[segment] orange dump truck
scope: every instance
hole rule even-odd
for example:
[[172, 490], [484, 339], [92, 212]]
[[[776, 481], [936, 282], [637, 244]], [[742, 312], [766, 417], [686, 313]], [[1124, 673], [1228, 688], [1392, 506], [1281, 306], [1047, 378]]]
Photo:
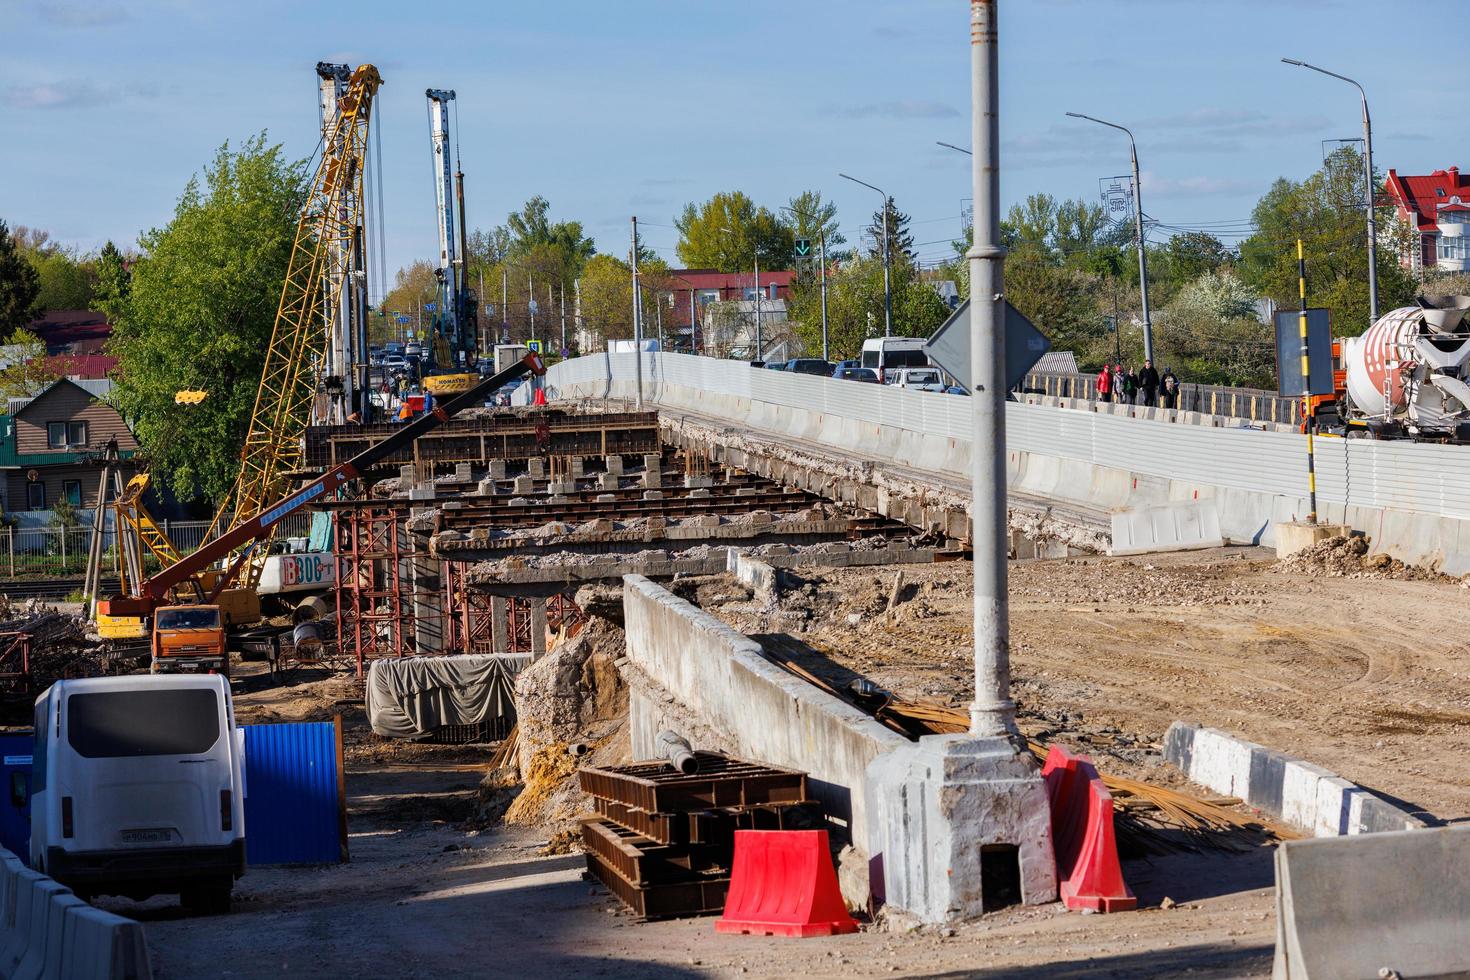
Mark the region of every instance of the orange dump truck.
[[228, 674], [229, 661], [226, 635], [221, 609], [216, 605], [180, 605], [161, 607], [155, 612], [151, 648], [151, 669], [153, 673], [191, 672]]

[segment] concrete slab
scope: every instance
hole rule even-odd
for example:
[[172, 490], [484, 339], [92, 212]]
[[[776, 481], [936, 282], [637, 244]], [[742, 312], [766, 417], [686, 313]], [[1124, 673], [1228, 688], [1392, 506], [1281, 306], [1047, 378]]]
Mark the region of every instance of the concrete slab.
[[1221, 530], [1219, 512], [1213, 501], [1183, 501], [1133, 508], [1111, 514], [1112, 538], [1111, 554], [1117, 556], [1223, 547], [1227, 542]]

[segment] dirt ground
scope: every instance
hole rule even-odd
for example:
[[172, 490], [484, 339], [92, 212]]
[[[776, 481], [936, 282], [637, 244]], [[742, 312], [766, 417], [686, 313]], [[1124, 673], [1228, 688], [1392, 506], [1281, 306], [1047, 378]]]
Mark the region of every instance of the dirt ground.
[[[387, 742], [368, 731], [351, 679], [304, 677], [283, 687], [245, 671], [236, 710], [244, 722], [345, 718], [351, 863], [323, 868], [252, 869], [238, 885], [236, 911], [226, 917], [186, 918], [171, 898], [106, 904], [145, 922], [158, 977], [351, 976], [922, 977], [1263, 977], [1269, 975], [1275, 928], [1270, 847], [1125, 858], [1124, 874], [1141, 901], [1137, 912], [1098, 916], [1067, 912], [1059, 905], [1003, 910], [953, 932], [866, 924], [859, 935], [802, 941], [716, 935], [711, 918], [639, 924], [584, 873], [581, 855], [543, 854], [555, 827], [502, 826], [479, 819], [479, 787], [494, 749]], [[1144, 559], [1089, 558], [1012, 564], [1013, 674], [1023, 730], [1088, 751], [1105, 770], [1176, 785], [1180, 778], [1158, 755], [1158, 739], [1176, 717], [1213, 725], [1311, 760], [1447, 818], [1470, 816], [1470, 790], [1456, 776], [1470, 735], [1470, 655], [1466, 591], [1453, 581], [1318, 576], [1281, 569], [1264, 551], [1232, 549]], [[837, 684], [859, 673], [899, 693], [964, 706], [971, 691], [969, 565], [951, 563], [896, 569], [810, 573], [773, 607], [721, 576], [681, 582], [677, 589], [744, 631]]]
[[[1119, 774], [1168, 778], [1156, 747], [1171, 721], [1182, 719], [1216, 727], [1326, 767], [1354, 781], [1448, 820], [1470, 817], [1470, 783], [1463, 779], [1463, 762], [1470, 744], [1470, 596], [1460, 582], [1314, 574], [1278, 564], [1266, 549], [1222, 549], [1162, 556], [1012, 562], [1010, 579], [1013, 694], [1020, 707], [1022, 729], [1091, 752]], [[904, 566], [897, 605], [887, 610], [897, 570], [843, 569], [809, 575], [773, 609], [745, 600], [724, 578], [699, 584], [697, 600], [724, 620], [841, 681], [846, 667], [899, 694], [965, 706], [973, 693], [969, 564]]]

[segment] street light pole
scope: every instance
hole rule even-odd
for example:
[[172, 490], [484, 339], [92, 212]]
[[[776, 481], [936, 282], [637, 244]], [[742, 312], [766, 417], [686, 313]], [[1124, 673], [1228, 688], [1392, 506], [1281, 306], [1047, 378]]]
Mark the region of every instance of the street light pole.
[[638, 255], [639, 247], [636, 215], [631, 218], [632, 232], [631, 267], [633, 292], [632, 301], [636, 396], [636, 406], [641, 409], [643, 405], [641, 334], [641, 299], [638, 266]]
[[807, 212], [788, 206], [783, 206], [784, 209], [818, 223], [819, 243], [821, 314], [822, 334], [822, 360], [829, 360], [828, 329], [828, 315], [825, 240], [825, 230], [821, 223], [819, 218]]
[[1004, 261], [1006, 253], [1000, 237], [998, 60], [994, 4], [972, 1], [972, 95], [974, 216], [971, 247], [967, 253], [971, 282], [971, 362], [974, 427], [972, 447], [972, 541], [974, 588], [975, 696], [970, 709], [972, 734], [980, 736], [1016, 735], [1009, 666], [1005, 409], [1006, 405]]
[[1141, 287], [1141, 302], [1144, 334], [1145, 360], [1152, 362], [1154, 358], [1150, 311], [1149, 312], [1146, 253], [1141, 195], [1141, 181], [1135, 141], [1132, 132], [1124, 126], [1079, 113], [1067, 112], [1066, 116], [1088, 120], [1122, 131], [1129, 137], [1134, 188], [1136, 233]]
[[1376, 322], [1379, 316], [1379, 304], [1376, 265], [1376, 219], [1374, 207], [1375, 179], [1372, 159], [1371, 120], [1365, 91], [1360, 83], [1348, 77], [1296, 59], [1282, 58], [1283, 63], [1309, 69], [1349, 83], [1358, 89], [1361, 99], [1364, 136], [1365, 192], [1365, 205], [1367, 216], [1369, 279], [1370, 324]]
[[876, 186], [839, 172], [839, 176], [869, 188], [879, 193], [883, 201], [882, 214], [883, 235], [882, 239], [885, 309], [885, 337], [892, 336], [892, 301], [890, 279], [889, 216], [889, 197], [886, 192]]

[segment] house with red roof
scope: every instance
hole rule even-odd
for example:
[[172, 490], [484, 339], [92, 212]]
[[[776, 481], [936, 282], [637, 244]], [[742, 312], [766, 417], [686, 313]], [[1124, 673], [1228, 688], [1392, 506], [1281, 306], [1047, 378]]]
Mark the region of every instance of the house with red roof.
[[1457, 166], [1422, 176], [1399, 175], [1393, 168], [1388, 171], [1385, 187], [1388, 197], [1396, 207], [1399, 219], [1412, 231], [1411, 241], [1400, 256], [1401, 263], [1420, 276], [1427, 270], [1464, 271], [1470, 268], [1470, 176], [1462, 176]]

